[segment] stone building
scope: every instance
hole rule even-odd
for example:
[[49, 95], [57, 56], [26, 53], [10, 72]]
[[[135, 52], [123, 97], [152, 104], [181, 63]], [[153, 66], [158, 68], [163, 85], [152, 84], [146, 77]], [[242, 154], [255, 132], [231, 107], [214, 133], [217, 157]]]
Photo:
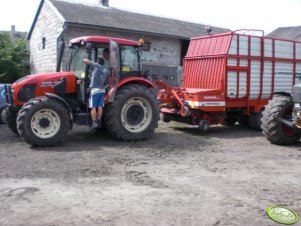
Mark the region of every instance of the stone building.
[[[142, 70], [148, 70], [151, 76], [164, 80], [171, 80], [170, 84], [175, 86], [178, 67], [182, 65], [182, 60], [186, 53], [189, 43], [190, 36], [192, 37], [208, 35], [204, 25], [186, 22], [178, 20], [159, 17], [136, 13], [109, 7], [109, 0], [102, 0], [97, 4], [89, 4], [78, 2], [62, 0], [41, 0], [40, 4], [27, 37], [29, 41], [30, 51], [30, 61], [32, 73], [38, 73], [54, 71], [56, 67], [59, 50], [59, 41], [64, 40], [66, 44], [61, 68], [64, 69], [67, 63], [70, 52], [68, 46], [68, 41], [73, 38], [81, 36], [88, 36], [92, 35], [124, 38], [134, 40], [145, 39], [145, 44], [142, 59]], [[230, 30], [216, 27], [212, 27], [212, 34], [225, 32]]]

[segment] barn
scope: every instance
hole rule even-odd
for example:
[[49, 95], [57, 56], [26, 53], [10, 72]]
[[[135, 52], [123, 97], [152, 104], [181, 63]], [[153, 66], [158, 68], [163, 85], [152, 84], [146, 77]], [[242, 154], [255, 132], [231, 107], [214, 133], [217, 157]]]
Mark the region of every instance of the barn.
[[[187, 22], [173, 19], [154, 16], [136, 13], [118, 9], [109, 6], [109, 1], [102, 0], [95, 4], [89, 4], [80, 2], [61, 0], [41, 0], [40, 4], [27, 37], [29, 42], [31, 73], [38, 73], [49, 72], [55, 70], [59, 53], [59, 44], [63, 39], [66, 44], [61, 69], [65, 70], [70, 52], [68, 46], [68, 41], [73, 38], [81, 36], [87, 36], [91, 35], [116, 37], [134, 40], [145, 39], [145, 45], [143, 46], [142, 65], [142, 70], [147, 70], [152, 77], [162, 80], [166, 80], [170, 84], [175, 86], [177, 83], [178, 72], [182, 64], [182, 60], [186, 53], [188, 48], [190, 37], [202, 36], [209, 35], [205, 29], [206, 25]], [[217, 27], [212, 27], [212, 34], [221, 33], [229, 30]]]

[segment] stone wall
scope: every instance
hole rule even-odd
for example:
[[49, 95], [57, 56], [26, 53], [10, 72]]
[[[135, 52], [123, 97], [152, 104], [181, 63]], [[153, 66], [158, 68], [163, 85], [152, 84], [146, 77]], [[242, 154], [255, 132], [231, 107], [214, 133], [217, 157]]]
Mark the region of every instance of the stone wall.
[[[154, 78], [175, 78], [175, 73], [166, 74], [166, 72], [176, 71], [181, 61], [181, 39], [164, 37], [153, 35], [140, 34], [136, 32], [118, 30], [114, 29], [99, 28], [68, 24], [61, 37], [65, 40], [65, 49], [61, 67], [62, 71], [66, 70], [66, 66], [69, 62], [70, 54], [70, 50], [68, 46], [70, 39], [82, 36], [105, 36], [129, 39], [134, 40], [144, 39], [145, 41], [150, 43], [150, 51], [143, 51], [142, 58], [142, 64], [148, 66], [149, 75]], [[30, 55], [31, 73], [38, 73], [51, 72], [55, 71], [58, 51], [57, 48], [57, 40], [63, 29], [63, 23], [55, 11], [50, 2], [45, 1], [31, 35], [30, 46]], [[43, 38], [45, 38], [45, 47], [43, 50]], [[173, 80], [171, 84], [175, 83]]]
[[[31, 38], [29, 44], [30, 52], [30, 56], [31, 74], [47, 72], [52, 72], [56, 69], [57, 49], [57, 39], [59, 35], [63, 29], [63, 24], [58, 17], [52, 8], [48, 1], [44, 1], [44, 4], [39, 15], [34, 28], [32, 32]], [[45, 40], [45, 47], [43, 50], [43, 37]]]

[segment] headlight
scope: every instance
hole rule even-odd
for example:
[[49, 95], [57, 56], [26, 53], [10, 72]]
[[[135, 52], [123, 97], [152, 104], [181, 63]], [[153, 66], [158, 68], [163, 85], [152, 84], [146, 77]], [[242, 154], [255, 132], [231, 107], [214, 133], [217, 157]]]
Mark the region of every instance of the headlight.
[[293, 101], [296, 103], [301, 103], [301, 84], [296, 84], [293, 88], [293, 96], [292, 94], [293, 98]]
[[31, 99], [35, 97], [36, 84], [30, 84], [26, 85], [22, 87], [17, 95], [18, 100], [22, 102], [26, 102]]

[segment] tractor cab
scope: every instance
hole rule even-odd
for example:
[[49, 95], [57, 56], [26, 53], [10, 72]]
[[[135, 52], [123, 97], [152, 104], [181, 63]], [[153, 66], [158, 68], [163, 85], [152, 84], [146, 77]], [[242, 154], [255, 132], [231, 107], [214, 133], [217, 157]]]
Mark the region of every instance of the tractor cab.
[[[97, 58], [103, 58], [105, 63], [104, 66], [108, 72], [108, 83], [106, 88], [107, 98], [106, 97], [107, 102], [113, 102], [117, 87], [119, 81], [128, 77], [140, 77], [141, 74], [140, 69], [140, 56], [139, 43], [137, 42], [127, 40], [104, 37], [99, 37], [92, 36], [88, 37], [82, 37], [70, 40], [71, 55], [70, 60], [67, 66], [67, 70], [75, 73], [76, 79], [84, 80], [81, 84], [77, 84], [76, 90], [78, 103], [84, 105], [87, 101], [86, 91], [90, 83], [91, 71], [89, 65], [83, 64], [83, 59], [88, 59], [93, 62], [96, 62]], [[110, 54], [106, 54], [108, 50]]]

